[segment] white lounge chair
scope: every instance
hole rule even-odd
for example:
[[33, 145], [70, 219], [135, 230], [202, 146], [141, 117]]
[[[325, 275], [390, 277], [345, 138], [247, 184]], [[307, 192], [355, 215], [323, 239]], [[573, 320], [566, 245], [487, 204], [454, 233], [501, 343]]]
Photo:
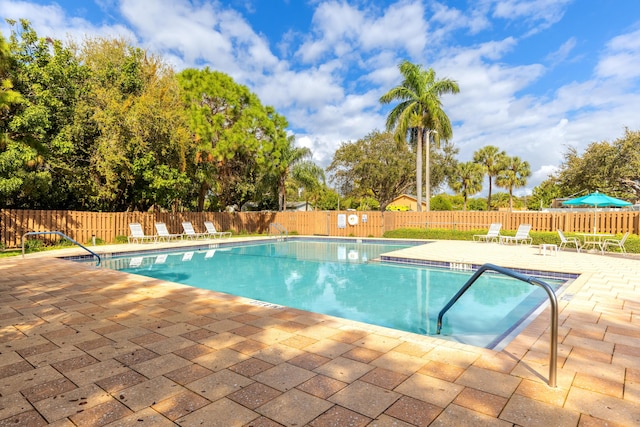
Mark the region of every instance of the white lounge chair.
[[171, 234], [168, 230], [166, 224], [161, 222], [157, 222], [156, 224], [155, 222], [155, 227], [158, 234], [158, 240], [163, 240], [168, 241], [172, 239], [178, 239], [182, 238], [182, 234]]
[[602, 247], [603, 252], [607, 250], [610, 247], [616, 247], [620, 249], [622, 253], [626, 254], [625, 243], [630, 234], [630, 232], [626, 232], [621, 239], [608, 239], [604, 240]]
[[487, 234], [479, 235], [474, 235], [473, 238], [474, 241], [482, 241], [486, 242], [497, 241], [499, 240], [500, 236], [501, 223], [492, 223], [489, 228]]
[[568, 244], [576, 245], [575, 246], [577, 251], [579, 254], [580, 250], [581, 244], [578, 238], [574, 237], [566, 237], [561, 229], [557, 229], [557, 231], [561, 240], [561, 242], [558, 249], [562, 250]]
[[500, 236], [500, 243], [503, 244], [512, 243], [516, 244], [521, 243], [528, 243], [530, 246], [532, 243], [532, 239], [529, 234], [532, 226], [529, 224], [520, 224], [516, 232], [516, 236]]
[[215, 226], [212, 222], [208, 221], [207, 220], [204, 224], [207, 231], [207, 234], [215, 238], [218, 237], [222, 238], [223, 237], [228, 236], [226, 237], [231, 237], [232, 233], [229, 231], [220, 232], [216, 230]]
[[183, 236], [186, 238], [191, 239], [204, 238], [209, 234], [207, 233], [196, 233], [191, 222], [182, 222], [182, 225], [184, 233]]
[[130, 223], [129, 226], [131, 234], [128, 238], [128, 243], [143, 243], [146, 241], [150, 241], [154, 242], [157, 240], [157, 236], [153, 235], [145, 235], [141, 223]]

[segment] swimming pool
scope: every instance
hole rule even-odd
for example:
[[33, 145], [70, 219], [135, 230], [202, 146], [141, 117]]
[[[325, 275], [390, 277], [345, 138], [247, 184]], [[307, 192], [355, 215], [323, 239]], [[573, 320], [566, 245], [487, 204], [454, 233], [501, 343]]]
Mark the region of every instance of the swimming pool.
[[[192, 250], [106, 259], [103, 263], [104, 267], [245, 297], [255, 300], [349, 319], [425, 335], [435, 335], [438, 312], [468, 279], [473, 272], [440, 268], [408, 266], [384, 262], [371, 262], [381, 254], [406, 247], [402, 245], [375, 244], [352, 242], [288, 240], [237, 246], [225, 246], [214, 249]], [[527, 318], [547, 300], [545, 292], [540, 288], [500, 275], [486, 274], [447, 312], [440, 337], [487, 348], [497, 348], [506, 344], [505, 338], [526, 325]], [[555, 290], [564, 282], [545, 279]]]

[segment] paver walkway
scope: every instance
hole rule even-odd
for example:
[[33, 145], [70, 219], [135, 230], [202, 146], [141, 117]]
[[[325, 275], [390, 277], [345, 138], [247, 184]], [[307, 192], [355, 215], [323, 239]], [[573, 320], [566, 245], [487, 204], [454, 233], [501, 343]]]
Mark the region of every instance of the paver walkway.
[[173, 426], [453, 426], [631, 426], [640, 424], [640, 261], [634, 258], [567, 252], [542, 257], [536, 248], [465, 242], [439, 241], [403, 251], [405, 257], [478, 263], [489, 262], [508, 267], [578, 272], [583, 274], [560, 297], [558, 388], [547, 386], [549, 348], [548, 309], [503, 350], [498, 352], [287, 308], [265, 307], [237, 297], [52, 258], [50, 254], [0, 259], [0, 425], [41, 426]]

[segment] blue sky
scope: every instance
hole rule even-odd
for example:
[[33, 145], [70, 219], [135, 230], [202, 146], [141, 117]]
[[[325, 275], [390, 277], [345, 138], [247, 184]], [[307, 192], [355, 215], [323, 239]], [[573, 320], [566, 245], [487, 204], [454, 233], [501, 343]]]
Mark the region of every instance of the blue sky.
[[[206, 66], [226, 73], [255, 92], [265, 105], [272, 105], [288, 119], [298, 144], [312, 148], [316, 162], [326, 167], [340, 143], [355, 140], [376, 129], [383, 130], [389, 106], [380, 106], [378, 98], [401, 81], [397, 66], [404, 58], [435, 70], [438, 77], [457, 80], [461, 93], [443, 97], [444, 108], [454, 125], [452, 142], [460, 149], [459, 160], [470, 160], [474, 151], [490, 143], [531, 163], [533, 174], [523, 194], [542, 181], [559, 166], [570, 145], [581, 151], [593, 141], [613, 141], [623, 136], [625, 128], [640, 130], [640, 0], [472, 0], [466, 1], [396, 0], [232, 0], [226, 1], [146, 0], [22, 1], [0, 0], [0, 15], [4, 18], [28, 18], [40, 36], [79, 40], [86, 36], [123, 36], [132, 43], [160, 55], [177, 70]], [[1, 26], [7, 36], [8, 26]]]

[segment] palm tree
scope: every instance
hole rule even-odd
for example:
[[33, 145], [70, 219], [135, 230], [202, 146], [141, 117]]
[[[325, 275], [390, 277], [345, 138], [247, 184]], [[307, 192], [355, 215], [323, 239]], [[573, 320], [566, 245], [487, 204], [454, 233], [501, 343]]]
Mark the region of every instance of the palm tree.
[[293, 167], [312, 155], [311, 150], [306, 147], [294, 147], [295, 135], [287, 136], [287, 144], [282, 151], [279, 166], [277, 170], [278, 176], [278, 205], [279, 211], [286, 211], [286, 182], [290, 175], [292, 167]]
[[417, 204], [418, 212], [422, 207], [422, 178], [423, 142], [426, 142], [426, 183], [426, 210], [430, 211], [430, 176], [429, 153], [431, 136], [438, 143], [440, 138], [447, 140], [453, 135], [450, 121], [442, 108], [440, 97], [448, 93], [459, 93], [459, 88], [456, 82], [449, 79], [437, 80], [434, 69], [425, 70], [419, 65], [413, 64], [408, 61], [403, 61], [398, 67], [403, 78], [402, 84], [390, 90], [379, 99], [381, 103], [386, 104], [396, 100], [400, 101], [389, 113], [386, 123], [387, 130], [395, 130], [396, 135], [404, 140], [408, 134], [416, 136], [416, 182]]
[[501, 169], [496, 178], [496, 184], [509, 190], [509, 202], [510, 210], [513, 210], [513, 189], [525, 186], [528, 178], [531, 174], [530, 166], [528, 162], [522, 161], [519, 157], [516, 156], [512, 157], [506, 157]]
[[292, 170], [292, 178], [298, 186], [304, 188], [305, 200], [305, 210], [308, 210], [308, 204], [309, 200], [312, 196], [316, 196], [316, 203], [319, 192], [325, 184], [325, 177], [324, 170], [312, 161], [306, 160], [296, 164]]
[[466, 212], [468, 196], [475, 194], [482, 190], [483, 167], [475, 162], [465, 162], [463, 163], [459, 163], [456, 170], [453, 181], [451, 184], [452, 189], [462, 195], [464, 200], [463, 209]]
[[487, 201], [487, 209], [491, 211], [491, 201], [493, 177], [497, 176], [501, 166], [506, 156], [505, 151], [500, 151], [498, 147], [490, 145], [483, 147], [474, 153], [473, 160], [476, 163], [480, 164], [483, 168], [489, 179], [489, 185]]

